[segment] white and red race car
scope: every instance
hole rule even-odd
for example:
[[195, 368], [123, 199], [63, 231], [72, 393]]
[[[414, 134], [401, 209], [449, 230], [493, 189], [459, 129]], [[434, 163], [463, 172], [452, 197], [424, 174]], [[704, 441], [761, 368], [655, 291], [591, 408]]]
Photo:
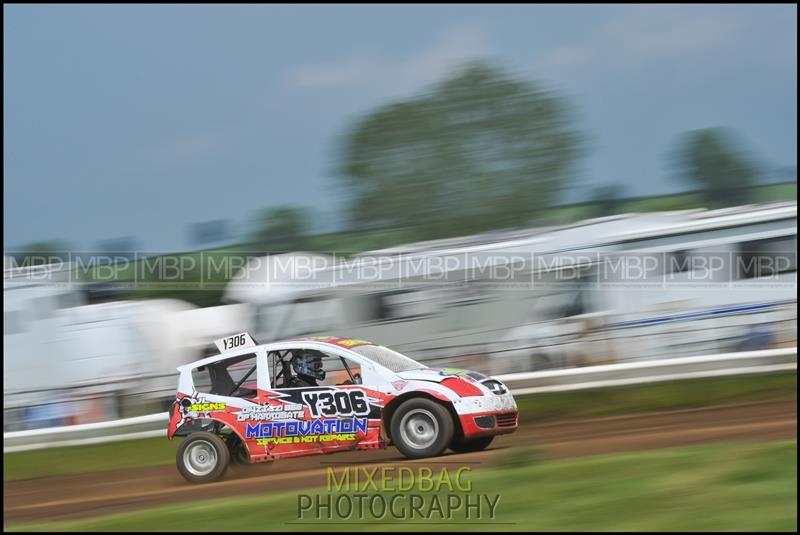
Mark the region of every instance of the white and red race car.
[[393, 350], [361, 340], [330, 337], [307, 338], [257, 345], [246, 332], [216, 341], [220, 354], [179, 367], [179, 383], [168, 426], [168, 437], [187, 436], [177, 451], [177, 466], [183, 477], [192, 482], [210, 482], [222, 476], [230, 463], [257, 463], [287, 457], [360, 449], [386, 448], [391, 443], [407, 458], [438, 456], [447, 448], [460, 453], [485, 449], [496, 435], [514, 432], [519, 423], [517, 406], [508, 388], [499, 381], [476, 372], [446, 368], [429, 368]]

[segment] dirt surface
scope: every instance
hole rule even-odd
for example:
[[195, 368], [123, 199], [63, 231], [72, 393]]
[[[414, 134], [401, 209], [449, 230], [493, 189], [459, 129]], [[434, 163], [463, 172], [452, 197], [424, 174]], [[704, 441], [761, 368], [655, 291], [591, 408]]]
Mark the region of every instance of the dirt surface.
[[[796, 401], [780, 401], [578, 421], [541, 425], [523, 424], [515, 434], [498, 437], [487, 451], [468, 454], [451, 454], [433, 459], [407, 461], [393, 448], [282, 460], [271, 463], [231, 469], [224, 480], [203, 486], [202, 496], [229, 496], [288, 491], [325, 486], [325, 468], [387, 463], [430, 466], [434, 468], [447, 465], [489, 466], [503, 455], [521, 447], [535, 447], [548, 456], [567, 457], [688, 445], [719, 441], [765, 441], [797, 438], [797, 416]], [[173, 464], [153, 467], [18, 481], [4, 482], [4, 524], [29, 521], [43, 521], [94, 516], [197, 499], [198, 487], [183, 481]]]

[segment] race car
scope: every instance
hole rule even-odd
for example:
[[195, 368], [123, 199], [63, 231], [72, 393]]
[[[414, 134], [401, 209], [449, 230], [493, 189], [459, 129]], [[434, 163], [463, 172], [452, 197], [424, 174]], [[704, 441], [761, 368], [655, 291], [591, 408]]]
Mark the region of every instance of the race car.
[[472, 371], [449, 368], [431, 368], [386, 347], [350, 338], [326, 337], [305, 338], [258, 345], [248, 333], [240, 333], [215, 341], [221, 353], [180, 367], [177, 394], [170, 412], [167, 437], [186, 436], [176, 452], [177, 467], [182, 476], [193, 484], [214, 481], [224, 474], [230, 463], [241, 464], [273, 461], [278, 458], [395, 446], [407, 459], [440, 456], [448, 447], [457, 453], [486, 449], [495, 436], [516, 431], [519, 421], [517, 406], [507, 387], [497, 380]]

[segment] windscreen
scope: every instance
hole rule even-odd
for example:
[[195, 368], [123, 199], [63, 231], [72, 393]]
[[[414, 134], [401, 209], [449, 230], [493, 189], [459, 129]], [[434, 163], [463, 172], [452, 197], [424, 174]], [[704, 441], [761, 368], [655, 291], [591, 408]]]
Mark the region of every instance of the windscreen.
[[382, 346], [370, 345], [359, 345], [350, 349], [360, 355], [394, 372], [406, 371], [416, 369], [425, 368], [426, 366], [412, 359], [392, 350]]

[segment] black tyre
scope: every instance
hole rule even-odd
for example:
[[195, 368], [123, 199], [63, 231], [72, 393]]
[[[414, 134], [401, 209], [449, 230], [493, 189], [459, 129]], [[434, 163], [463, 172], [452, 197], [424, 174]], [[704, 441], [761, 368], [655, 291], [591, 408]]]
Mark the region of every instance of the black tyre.
[[413, 398], [402, 403], [393, 414], [391, 422], [391, 437], [394, 444], [403, 455], [408, 458], [420, 458], [440, 455], [452, 441], [454, 425], [451, 415], [445, 407], [438, 403], [426, 398]]
[[457, 453], [464, 453], [480, 451], [485, 449], [490, 445], [493, 440], [494, 436], [488, 436], [486, 437], [481, 437], [470, 439], [466, 439], [462, 437], [455, 437], [450, 447], [451, 450]]
[[207, 432], [197, 432], [189, 435], [179, 447], [176, 456], [177, 467], [182, 476], [188, 481], [194, 483], [205, 483], [217, 480], [225, 473], [230, 461], [230, 453], [224, 441], [217, 435]]
[[245, 445], [235, 433], [231, 433], [225, 438], [226, 445], [229, 451], [230, 461], [231, 465], [241, 466], [242, 465], [249, 465], [249, 454]]

